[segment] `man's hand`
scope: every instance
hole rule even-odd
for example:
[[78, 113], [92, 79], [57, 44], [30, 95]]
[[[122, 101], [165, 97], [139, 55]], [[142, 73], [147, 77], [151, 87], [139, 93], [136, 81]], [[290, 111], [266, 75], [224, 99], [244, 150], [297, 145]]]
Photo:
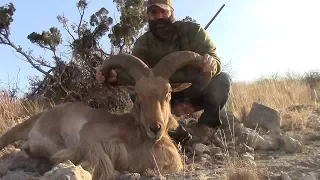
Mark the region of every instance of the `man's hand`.
[[[107, 81], [109, 83], [113, 83], [117, 81], [117, 75], [116, 71], [112, 70], [109, 72], [109, 73]], [[99, 71], [96, 73], [96, 80], [99, 81], [97, 82], [101, 84], [105, 82], [106, 79], [104, 75]]]
[[208, 72], [213, 71], [215, 72], [217, 68], [217, 60], [213, 57], [208, 54], [205, 54], [204, 57], [205, 67], [203, 69], [204, 72]]

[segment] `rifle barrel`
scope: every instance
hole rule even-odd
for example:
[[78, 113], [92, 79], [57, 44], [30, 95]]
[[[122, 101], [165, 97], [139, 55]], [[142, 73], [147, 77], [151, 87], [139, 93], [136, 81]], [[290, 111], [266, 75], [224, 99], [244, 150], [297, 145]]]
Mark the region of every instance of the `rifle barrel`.
[[223, 4], [218, 11], [209, 22], [204, 29], [206, 30], [217, 16], [223, 8], [224, 8], [225, 4]]

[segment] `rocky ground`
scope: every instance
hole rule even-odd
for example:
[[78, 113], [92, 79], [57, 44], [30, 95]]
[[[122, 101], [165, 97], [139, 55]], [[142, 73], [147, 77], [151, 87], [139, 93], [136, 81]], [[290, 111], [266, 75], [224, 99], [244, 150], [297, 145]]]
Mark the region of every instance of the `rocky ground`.
[[[251, 110], [242, 123], [230, 112], [226, 112], [222, 113], [222, 120], [223, 124], [221, 128], [213, 130], [205, 127], [196, 126], [194, 118], [186, 118], [180, 122], [185, 124], [188, 130], [192, 132], [193, 138], [181, 149], [185, 158], [185, 170], [178, 174], [168, 174], [150, 173], [154, 176], [143, 176], [135, 173], [123, 174], [120, 179], [228, 179], [232, 180], [237, 179], [244, 179], [248, 180], [261, 179], [284, 180], [315, 180], [320, 179], [320, 108], [313, 106], [304, 106], [288, 107], [288, 109], [281, 111], [277, 111], [258, 103], [254, 103]], [[90, 179], [90, 174], [79, 166], [75, 166], [70, 162], [66, 162], [57, 166], [52, 168], [45, 160], [31, 159], [23, 152], [18, 149], [16, 145], [12, 145], [0, 153], [0, 176], [2, 180], [53, 179], [82, 179]], [[310, 113], [302, 126], [293, 130], [290, 125], [284, 125], [280, 126], [280, 122], [285, 118], [290, 119], [290, 112], [297, 112], [307, 111]], [[288, 116], [281, 116], [286, 112]]]

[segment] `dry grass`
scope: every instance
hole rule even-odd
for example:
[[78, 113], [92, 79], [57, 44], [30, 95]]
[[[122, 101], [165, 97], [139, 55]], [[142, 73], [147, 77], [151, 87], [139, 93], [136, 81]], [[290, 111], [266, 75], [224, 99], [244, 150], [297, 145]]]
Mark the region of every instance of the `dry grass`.
[[6, 92], [2, 91], [0, 95], [0, 134], [2, 134], [7, 128], [12, 126], [19, 122], [17, 121], [24, 116], [21, 105], [21, 102], [18, 100], [14, 100], [10, 98]]
[[266, 173], [267, 171], [260, 168], [257, 168], [254, 162], [249, 163], [248, 161], [244, 161], [237, 157], [229, 157], [225, 162], [226, 169], [226, 173], [228, 180], [258, 180], [263, 179], [266, 177]]
[[[319, 92], [319, 81], [317, 81], [318, 85], [315, 85], [314, 81], [310, 85], [310, 79], [300, 76], [294, 78], [290, 77], [262, 78], [261, 79], [250, 83], [238, 82], [234, 83], [233, 86], [230, 102], [227, 108], [231, 111], [238, 117], [241, 119], [247, 115], [251, 109], [253, 102], [258, 102], [275, 109], [279, 111], [281, 116], [281, 125], [291, 129], [305, 129], [306, 123], [308, 118], [311, 114], [313, 110], [305, 110], [301, 111], [297, 110], [293, 110], [289, 111], [287, 108], [292, 106], [303, 105], [319, 106], [319, 95], [314, 92]], [[224, 162], [226, 169], [226, 175], [229, 180], [240, 180], [244, 179], [249, 180], [254, 180], [265, 179], [268, 172], [266, 169], [257, 168], [255, 165], [242, 160], [234, 153], [232, 156], [229, 152], [228, 155]]]
[[286, 113], [281, 114], [281, 122], [282, 126], [290, 129], [297, 130], [304, 130], [306, 127], [308, 119], [312, 113], [312, 110], [305, 110], [300, 112], [298, 111], [293, 111]]
[[241, 118], [249, 112], [251, 108], [253, 102], [258, 102], [275, 109], [281, 112], [282, 119], [281, 125], [290, 126], [295, 128], [304, 126], [305, 121], [310, 114], [306, 112], [287, 111], [286, 108], [291, 106], [302, 105], [317, 105], [317, 98], [315, 93], [315, 89], [310, 88], [310, 85], [302, 78], [271, 78], [269, 79], [261, 79], [257, 81], [249, 83], [241, 82], [237, 82], [233, 84], [232, 94], [229, 106], [228, 105], [229, 110], [233, 111], [236, 116]]
[[0, 91], [0, 134], [1, 134], [6, 130], [11, 127], [21, 122], [26, 118], [38, 112], [43, 110], [44, 107], [37, 101], [23, 101], [9, 97], [7, 92], [5, 91]]
[[280, 109], [285, 108], [289, 106], [305, 104], [313, 104], [314, 100], [312, 97], [313, 90], [307, 86], [306, 82], [287, 79], [271, 79], [249, 83], [234, 83], [232, 92], [231, 103], [230, 108], [236, 112], [244, 108], [245, 110], [249, 111], [253, 102], [257, 101], [273, 108]]
[[[236, 148], [236, 140], [235, 133], [231, 130], [234, 128], [230, 127], [229, 128], [228, 132], [231, 132], [231, 139], [227, 140], [224, 130], [222, 130], [218, 133], [216, 134], [218, 138], [222, 141], [224, 149], [223, 150], [226, 155], [223, 159], [223, 163], [225, 168], [225, 172], [224, 172], [228, 180], [263, 180], [267, 178], [268, 170], [261, 167], [257, 167], [256, 164], [252, 158], [252, 160], [248, 158], [243, 159], [237, 151]], [[253, 159], [254, 158], [254, 154], [252, 154]], [[227, 142], [229, 141], [230, 143]]]

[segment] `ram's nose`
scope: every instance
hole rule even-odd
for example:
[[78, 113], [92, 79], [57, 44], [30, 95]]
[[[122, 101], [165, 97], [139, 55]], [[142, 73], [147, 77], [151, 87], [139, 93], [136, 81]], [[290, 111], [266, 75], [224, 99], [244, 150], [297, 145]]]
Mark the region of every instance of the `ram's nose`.
[[159, 124], [154, 125], [150, 126], [150, 130], [155, 134], [157, 134], [161, 129], [161, 125]]

